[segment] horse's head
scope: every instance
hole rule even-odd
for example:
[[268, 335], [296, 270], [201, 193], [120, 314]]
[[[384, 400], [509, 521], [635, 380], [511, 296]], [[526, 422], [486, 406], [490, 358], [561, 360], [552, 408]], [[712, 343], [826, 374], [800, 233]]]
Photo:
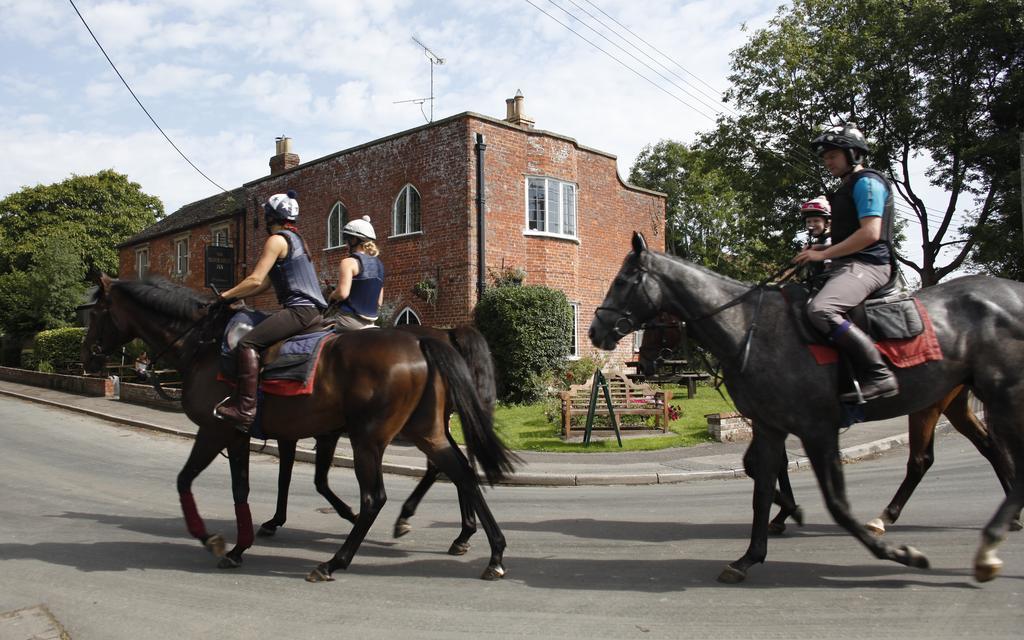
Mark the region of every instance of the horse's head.
[[129, 325], [124, 318], [119, 317], [120, 311], [113, 303], [112, 288], [114, 280], [105, 274], [100, 274], [96, 281], [98, 288], [95, 300], [89, 315], [88, 329], [80, 351], [84, 368], [87, 373], [97, 373], [102, 370], [107, 358], [135, 336], [128, 329]]
[[660, 363], [665, 360], [671, 359], [685, 338], [685, 333], [682, 322], [668, 312], [661, 312], [650, 322], [643, 326], [643, 336], [638, 353], [639, 370], [645, 375], [650, 376], [655, 374]]
[[633, 250], [625, 259], [604, 300], [597, 309], [589, 330], [589, 337], [596, 347], [607, 350], [612, 350], [620, 339], [638, 328], [656, 315], [659, 309], [660, 292], [656, 283], [649, 275], [649, 265], [652, 256], [641, 233], [635, 231], [632, 242]]

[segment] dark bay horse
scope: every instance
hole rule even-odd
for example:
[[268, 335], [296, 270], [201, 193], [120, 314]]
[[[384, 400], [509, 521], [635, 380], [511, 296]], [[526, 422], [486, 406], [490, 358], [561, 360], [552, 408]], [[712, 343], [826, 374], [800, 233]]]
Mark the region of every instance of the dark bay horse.
[[[381, 468], [384, 449], [399, 434], [417, 446], [470, 499], [490, 542], [491, 555], [483, 579], [503, 578], [505, 539], [484, 500], [473, 468], [452, 440], [445, 426], [445, 406], [450, 400], [460, 415], [470, 454], [493, 484], [511, 470], [513, 458], [493, 432], [493, 418], [480, 403], [465, 361], [449, 344], [394, 329], [341, 334], [323, 347], [316, 371], [314, 391], [310, 396], [268, 397], [261, 410], [264, 430], [274, 439], [294, 440], [346, 432], [352, 445], [355, 471], [360, 489], [360, 510], [350, 533], [337, 553], [306, 576], [308, 581], [329, 581], [334, 570], [347, 568], [386, 499]], [[161, 281], [118, 281], [102, 276], [82, 354], [87, 370], [95, 371], [107, 355], [134, 337], [139, 337], [182, 373], [182, 406], [199, 429], [190, 456], [176, 480], [188, 531], [216, 555], [223, 555], [220, 567], [237, 567], [254, 537], [248, 502], [249, 437], [213, 416], [213, 406], [230, 392], [228, 385], [217, 380], [219, 338], [233, 310], [211, 305], [189, 289]], [[225, 447], [228, 451], [238, 531], [236, 546], [225, 554], [224, 539], [207, 533], [191, 492], [192, 482]]]
[[[1014, 470], [1005, 453], [990, 436], [986, 427], [970, 408], [968, 388], [961, 386], [954, 389], [936, 404], [908, 416], [909, 449], [906, 475], [892, 499], [877, 518], [870, 520], [865, 526], [875, 535], [884, 535], [887, 526], [896, 522], [914, 491], [934, 462], [934, 434], [940, 416], [945, 415], [953, 427], [968, 439], [991, 464], [1005, 493], [1009, 491], [1014, 475]], [[685, 335], [684, 325], [679, 319], [663, 311], [652, 321], [644, 325], [642, 339], [638, 354], [639, 367], [647, 375], [652, 375], [657, 368], [660, 360], [671, 358], [682, 345]], [[779, 471], [779, 488], [773, 500], [782, 508], [769, 524], [769, 533], [784, 533], [786, 519], [792, 515], [801, 525], [802, 515], [796, 505], [788, 475], [787, 463]], [[1011, 521], [1011, 530], [1021, 530], [1020, 514]]]
[[[588, 331], [594, 346], [611, 350], [621, 338], [662, 311], [669, 311], [687, 322], [688, 332], [720, 361], [727, 388], [740, 413], [753, 419], [754, 437], [745, 459], [746, 471], [754, 479], [753, 520], [750, 544], [744, 556], [726, 566], [719, 579], [726, 582], [742, 582], [751, 566], [766, 559], [768, 517], [778, 471], [785, 456], [784, 442], [788, 433], [799, 437], [811, 462], [828, 509], [835, 521], [863, 544], [875, 557], [927, 569], [927, 557], [909, 546], [895, 547], [875, 536], [853, 517], [847, 500], [837, 437], [846, 410], [838, 400], [840, 377], [838, 365], [818, 366], [795, 328], [782, 293], [770, 287], [746, 285], [689, 262], [648, 250], [642, 235], [634, 234], [632, 247]], [[875, 400], [862, 407], [865, 421], [910, 414], [933, 406], [958, 386], [968, 385], [985, 405], [988, 429], [1017, 469], [1024, 461], [1024, 283], [973, 275], [926, 288], [914, 295], [931, 317], [944, 359], [896, 371], [901, 389], [897, 396]], [[1012, 519], [1024, 504], [1024, 483], [1015, 482], [984, 529], [974, 561], [974, 577], [981, 582], [995, 578], [1003, 565], [995, 552], [1006, 536]]]
[[[403, 325], [397, 328], [415, 335], [447, 342], [459, 352], [469, 367], [477, 394], [485, 411], [492, 415], [496, 405], [496, 386], [493, 360], [484, 336], [472, 326], [462, 326], [444, 330], [418, 325]], [[315, 488], [342, 518], [354, 523], [357, 515], [330, 487], [328, 478], [340, 433], [317, 436], [314, 481]], [[274, 516], [259, 527], [256, 535], [272, 537], [287, 520], [288, 495], [296, 451], [296, 442], [292, 440], [278, 440], [280, 458], [277, 505]], [[394, 527], [394, 538], [403, 536], [411, 531], [410, 520], [415, 513], [420, 502], [439, 477], [440, 471], [428, 458], [425, 473], [412, 493], [403, 504]], [[470, 549], [469, 540], [476, 531], [476, 520], [471, 499], [460, 491], [459, 498], [462, 529], [447, 552], [452, 555], [463, 555]], [[446, 423], [454, 409], [450, 402], [446, 409]]]

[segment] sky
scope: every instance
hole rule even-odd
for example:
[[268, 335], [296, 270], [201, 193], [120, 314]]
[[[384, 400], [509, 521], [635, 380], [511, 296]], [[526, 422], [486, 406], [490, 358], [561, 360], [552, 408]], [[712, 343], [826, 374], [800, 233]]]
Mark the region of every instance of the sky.
[[[727, 87], [729, 56], [750, 34], [772, 16], [781, 0], [291, 0], [287, 2], [243, 0], [75, 0], [75, 5], [141, 102], [178, 148], [214, 182], [227, 190], [267, 174], [276, 136], [291, 136], [293, 149], [305, 161], [425, 124], [431, 104], [402, 101], [428, 98], [433, 67], [434, 120], [469, 111], [504, 119], [506, 99], [522, 91], [527, 115], [541, 128], [574, 138], [580, 143], [615, 155], [624, 177], [643, 146], [667, 138], [688, 142], [712, 125], [720, 92]], [[142, 111], [104, 57], [68, 0], [0, 0], [0, 197], [24, 187], [113, 168], [141, 184], [144, 191], [160, 197], [168, 212], [220, 190], [183, 160]], [[655, 80], [653, 85], [597, 49], [594, 44]], [[683, 66], [677, 67], [618, 26], [614, 20]], [[605, 28], [588, 13], [644, 49], [658, 64]], [[415, 37], [444, 62], [433, 66]], [[566, 14], [568, 10], [605, 37]]]

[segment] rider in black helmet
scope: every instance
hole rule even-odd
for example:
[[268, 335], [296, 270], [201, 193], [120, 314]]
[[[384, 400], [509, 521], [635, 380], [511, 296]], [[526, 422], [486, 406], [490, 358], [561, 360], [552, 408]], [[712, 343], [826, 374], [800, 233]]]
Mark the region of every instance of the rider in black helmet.
[[[832, 245], [823, 250], [804, 249], [793, 260], [798, 264], [832, 260], [829, 279], [808, 305], [807, 312], [811, 322], [835, 344], [854, 364], [864, 401], [896, 395], [899, 391], [897, 380], [882, 358], [869, 337], [849, 321], [845, 314], [875, 291], [888, 283], [891, 273], [893, 256], [890, 244], [894, 210], [893, 189], [882, 173], [862, 166], [869, 149], [863, 134], [851, 123], [829, 130], [813, 140], [811, 146], [831, 174], [841, 180], [839, 188], [828, 196], [832, 217]], [[856, 392], [840, 395], [842, 402], [857, 402]]]
[[258, 294], [273, 286], [282, 309], [259, 324], [241, 338], [237, 348], [238, 368], [236, 392], [214, 409], [216, 417], [235, 423], [236, 428], [247, 434], [255, 416], [256, 408], [256, 395], [259, 373], [259, 352], [279, 341], [288, 338], [322, 322], [321, 313], [326, 306], [309, 253], [304, 242], [293, 223], [298, 219], [299, 206], [293, 192], [271, 195], [264, 207], [264, 215], [269, 234], [252, 273], [235, 286], [222, 294], [223, 299], [230, 300]]

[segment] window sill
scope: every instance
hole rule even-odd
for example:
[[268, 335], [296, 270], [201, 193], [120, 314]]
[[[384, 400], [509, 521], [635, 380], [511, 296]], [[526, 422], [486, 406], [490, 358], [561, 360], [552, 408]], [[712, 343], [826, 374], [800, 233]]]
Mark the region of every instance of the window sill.
[[580, 240], [577, 236], [573, 236], [562, 234], [558, 234], [527, 229], [523, 229], [523, 236], [545, 238], [556, 240], [568, 241], [576, 244], [580, 244]]
[[398, 235], [394, 235], [388, 236], [388, 240], [396, 239], [400, 239], [423, 235], [422, 229], [421, 231], [419, 231]]

